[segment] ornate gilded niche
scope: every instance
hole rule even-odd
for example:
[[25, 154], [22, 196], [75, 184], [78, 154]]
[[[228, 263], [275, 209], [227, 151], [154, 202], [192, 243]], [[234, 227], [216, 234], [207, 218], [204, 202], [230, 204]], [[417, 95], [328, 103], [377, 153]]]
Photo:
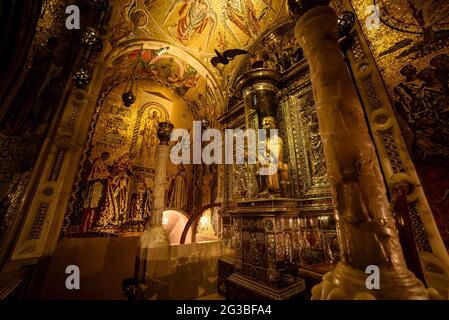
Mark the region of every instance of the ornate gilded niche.
[[[287, 22], [267, 35], [256, 45], [250, 57], [242, 63], [236, 77], [252, 69], [256, 60], [264, 60], [264, 67], [277, 71], [280, 76], [278, 98], [279, 103], [276, 109], [276, 116], [281, 138], [284, 142], [284, 161], [288, 163], [291, 197], [298, 200], [298, 209], [300, 213], [300, 224], [301, 262], [307, 264], [312, 264], [324, 262], [332, 262], [338, 259], [338, 247], [332, 203], [326, 171], [326, 167], [315, 109], [308, 67], [302, 55], [302, 51], [293, 40], [291, 23]], [[227, 212], [234, 209], [237, 202], [254, 198], [257, 188], [253, 170], [249, 164], [241, 165], [225, 166], [225, 209], [222, 216], [222, 237], [226, 246], [232, 253], [235, 248], [238, 252], [243, 244], [239, 240], [238, 228]], [[228, 111], [220, 120], [228, 128], [245, 128], [247, 123], [250, 128], [259, 129], [260, 120], [255, 110], [247, 110], [246, 115], [243, 100], [231, 96], [228, 106]]]

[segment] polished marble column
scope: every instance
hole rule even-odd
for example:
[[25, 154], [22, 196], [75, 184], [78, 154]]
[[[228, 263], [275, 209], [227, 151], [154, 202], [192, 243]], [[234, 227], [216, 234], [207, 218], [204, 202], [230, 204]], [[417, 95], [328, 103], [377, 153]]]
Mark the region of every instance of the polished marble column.
[[139, 244], [140, 248], [152, 248], [170, 245], [168, 235], [162, 224], [163, 214], [165, 206], [165, 196], [167, 185], [167, 169], [170, 153], [170, 148], [168, 144], [170, 140], [170, 136], [173, 129], [173, 124], [166, 122], [159, 123], [158, 132], [158, 137], [161, 143], [157, 146], [156, 155], [156, 163], [152, 201], [151, 219], [147, 225], [143, 233], [140, 238]]
[[[329, 177], [333, 195], [341, 255], [341, 260], [334, 270], [325, 275], [322, 283], [314, 287], [312, 291], [313, 299], [429, 299], [429, 294], [424, 286], [407, 267], [400, 244], [393, 216], [373, 143], [370, 137], [360, 101], [338, 44], [337, 29], [337, 17], [334, 10], [327, 6], [330, 0], [288, 0], [289, 8], [294, 17], [299, 18], [295, 30], [295, 35], [304, 51], [309, 64], [314, 95]], [[379, 289], [369, 289], [370, 275], [366, 270], [370, 266], [378, 267], [380, 284]]]

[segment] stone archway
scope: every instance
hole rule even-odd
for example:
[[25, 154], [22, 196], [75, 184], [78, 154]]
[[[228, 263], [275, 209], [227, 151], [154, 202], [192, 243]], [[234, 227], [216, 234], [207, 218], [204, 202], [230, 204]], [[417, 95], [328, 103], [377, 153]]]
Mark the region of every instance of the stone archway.
[[[176, 245], [180, 244], [180, 240], [184, 229], [189, 219], [188, 215], [184, 212], [177, 209], [170, 208], [163, 211], [163, 217], [163, 224], [162, 222], [164, 228], [167, 232], [169, 236], [170, 244], [172, 245]], [[189, 230], [186, 239], [186, 244], [191, 243], [192, 236], [191, 235], [192, 230]]]

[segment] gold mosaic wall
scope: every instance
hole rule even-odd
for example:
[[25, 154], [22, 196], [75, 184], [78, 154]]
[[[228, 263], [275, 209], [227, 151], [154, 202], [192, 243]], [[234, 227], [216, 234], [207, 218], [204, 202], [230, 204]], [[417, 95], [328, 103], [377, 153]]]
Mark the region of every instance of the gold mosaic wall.
[[404, 137], [420, 178], [440, 232], [447, 247], [449, 246], [449, 96], [449, 0], [351, 0], [366, 39], [383, 79]]
[[[91, 123], [91, 130], [85, 147], [84, 154], [73, 191], [65, 229], [69, 236], [120, 236], [135, 235], [143, 230], [145, 221], [150, 215], [152, 203], [151, 199], [156, 162], [156, 150], [159, 143], [157, 136], [157, 127], [159, 122], [170, 121], [177, 128], [192, 129], [193, 115], [184, 100], [170, 89], [152, 80], [137, 80], [136, 85], [137, 100], [129, 109], [123, 106], [122, 95], [126, 88], [126, 83], [114, 86], [99, 99], [98, 106]], [[170, 187], [171, 183], [176, 177], [179, 168], [170, 163], [167, 174], [167, 186]], [[192, 167], [186, 164], [184, 176], [184, 189], [192, 185]]]

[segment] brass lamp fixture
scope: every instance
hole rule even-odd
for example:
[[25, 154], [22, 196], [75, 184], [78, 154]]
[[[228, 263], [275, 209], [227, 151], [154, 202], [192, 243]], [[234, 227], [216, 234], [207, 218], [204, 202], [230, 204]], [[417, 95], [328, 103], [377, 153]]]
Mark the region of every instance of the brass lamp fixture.
[[89, 84], [92, 78], [92, 65], [91, 61], [95, 57], [94, 53], [100, 53], [103, 49], [101, 31], [109, 16], [110, 11], [109, 0], [85, 0], [83, 3], [87, 8], [95, 10], [98, 21], [95, 26], [89, 26], [82, 29], [78, 39], [79, 45], [84, 49], [81, 55], [79, 66], [73, 74], [72, 78], [76, 87], [82, 89], [86, 88]]
[[81, 89], [87, 87], [89, 84], [91, 80], [91, 75], [87, 67], [81, 67], [79, 70], [74, 73], [73, 78], [74, 83], [76, 87]]
[[91, 51], [98, 52], [102, 51], [103, 47], [101, 41], [101, 37], [99, 31], [92, 27], [88, 27], [84, 29], [84, 30], [79, 41], [79, 42], [82, 47], [87, 49]]

